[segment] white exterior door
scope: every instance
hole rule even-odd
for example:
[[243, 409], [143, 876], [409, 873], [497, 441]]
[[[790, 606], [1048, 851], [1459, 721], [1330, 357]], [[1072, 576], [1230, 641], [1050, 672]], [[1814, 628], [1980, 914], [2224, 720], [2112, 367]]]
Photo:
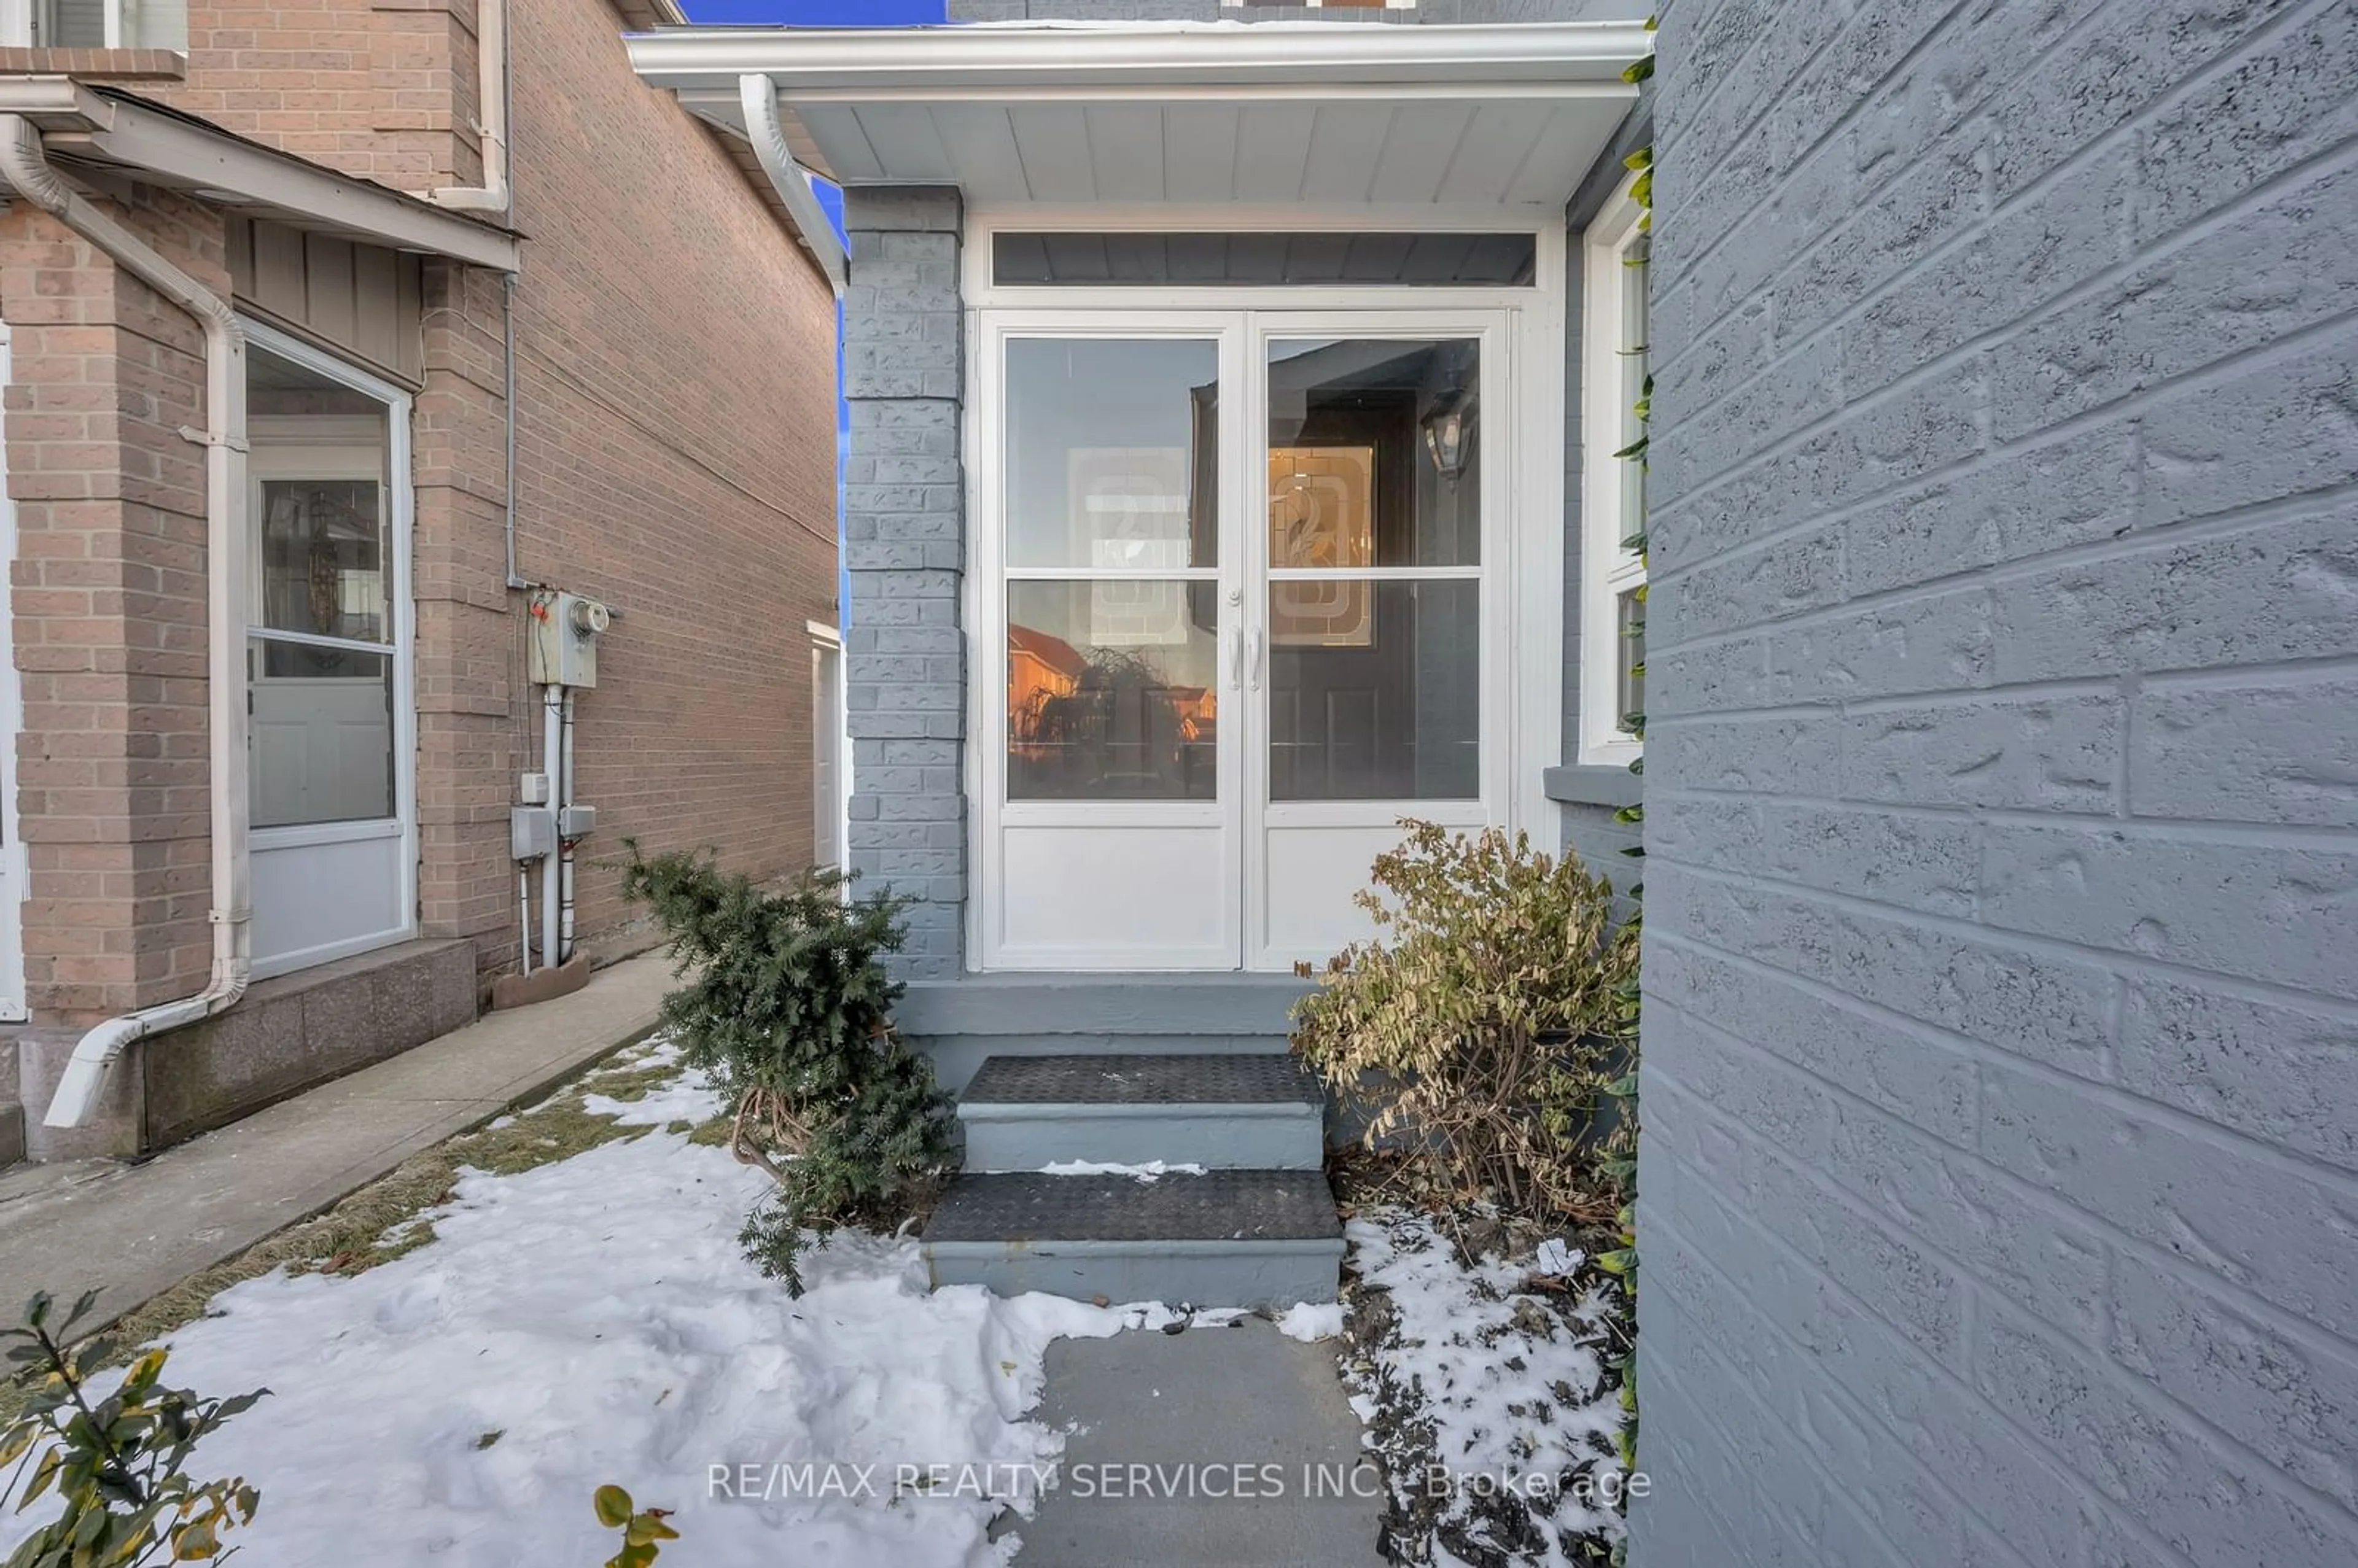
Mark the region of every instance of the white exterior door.
[[1516, 423], [1508, 312], [1424, 304], [1414, 309], [983, 311], [979, 323], [975, 607], [976, 951], [987, 969], [1282, 969], [1321, 961], [1369, 928], [1352, 899], [1407, 816], [1464, 827], [1509, 820], [1509, 486], [1488, 474]]
[[247, 585], [249, 734], [254, 971], [258, 978], [288, 972], [406, 939], [417, 930], [407, 398], [397, 390], [268, 329], [249, 326], [251, 577]]

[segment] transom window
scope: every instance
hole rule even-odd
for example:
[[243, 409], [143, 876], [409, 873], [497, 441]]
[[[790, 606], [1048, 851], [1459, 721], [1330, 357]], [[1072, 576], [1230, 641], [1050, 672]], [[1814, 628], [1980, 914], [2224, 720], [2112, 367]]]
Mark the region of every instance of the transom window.
[[1530, 287], [1535, 280], [1537, 240], [1534, 232], [1001, 232], [992, 235], [993, 283], [1002, 286], [1230, 287], [1311, 286], [1390, 287]]

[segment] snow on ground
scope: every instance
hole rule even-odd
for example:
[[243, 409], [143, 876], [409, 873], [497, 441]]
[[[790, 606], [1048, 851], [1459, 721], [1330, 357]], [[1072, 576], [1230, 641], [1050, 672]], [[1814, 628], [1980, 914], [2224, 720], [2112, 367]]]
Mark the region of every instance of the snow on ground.
[[[1005, 1562], [1016, 1542], [984, 1539], [1003, 1501], [1026, 1511], [1064, 1437], [1023, 1418], [1041, 1394], [1044, 1346], [1057, 1336], [1101, 1336], [1168, 1318], [1161, 1308], [1102, 1309], [1038, 1294], [1001, 1301], [972, 1286], [929, 1292], [915, 1243], [843, 1231], [803, 1264], [810, 1291], [797, 1301], [743, 1260], [736, 1233], [765, 1178], [683, 1135], [656, 1130], [508, 1177], [468, 1173], [431, 1218], [436, 1241], [357, 1275], [267, 1275], [225, 1291], [209, 1316], [172, 1335], [168, 1382], [217, 1397], [267, 1386], [274, 1394], [206, 1439], [194, 1456], [197, 1478], [242, 1474], [263, 1492], [255, 1524], [233, 1535], [244, 1568], [586, 1568], [611, 1554], [616, 1538], [595, 1526], [590, 1498], [602, 1482], [623, 1485], [642, 1505], [670, 1508], [684, 1539], [665, 1555], [705, 1568], [961, 1566]], [[657, 1126], [717, 1111], [710, 1091], [676, 1083], [613, 1108]], [[0, 1507], [0, 1556], [38, 1520]]]
[[[1398, 1207], [1366, 1210], [1346, 1227], [1358, 1284], [1352, 1295], [1357, 1367], [1348, 1372], [1354, 1410], [1375, 1428], [1368, 1440], [1382, 1454], [1396, 1494], [1395, 1532], [1431, 1539], [1432, 1563], [1569, 1565], [1579, 1537], [1617, 1539], [1625, 1528], [1617, 1509], [1605, 1505], [1623, 1480], [1615, 1442], [1625, 1420], [1617, 1376], [1605, 1365], [1613, 1351], [1611, 1287], [1599, 1283], [1574, 1295], [1531, 1288], [1542, 1270], [1487, 1255], [1469, 1266], [1428, 1215]], [[1429, 1465], [1447, 1472], [1441, 1499], [1434, 1498]]]
[[1081, 1176], [1123, 1175], [1142, 1183], [1152, 1183], [1167, 1174], [1206, 1175], [1206, 1168], [1200, 1163], [1155, 1161], [1134, 1164], [1082, 1161], [1055, 1162], [1040, 1168], [1044, 1174]]
[[1336, 1337], [1342, 1334], [1345, 1321], [1345, 1309], [1339, 1302], [1330, 1303], [1297, 1303], [1275, 1318], [1275, 1325], [1280, 1333], [1300, 1341], [1310, 1342]]

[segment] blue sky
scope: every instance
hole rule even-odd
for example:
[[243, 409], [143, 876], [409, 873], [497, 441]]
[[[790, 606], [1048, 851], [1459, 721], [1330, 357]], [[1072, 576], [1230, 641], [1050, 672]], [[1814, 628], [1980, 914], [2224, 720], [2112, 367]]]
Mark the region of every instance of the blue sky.
[[890, 25], [944, 21], [945, 0], [683, 0], [685, 11], [697, 23], [784, 24], [817, 26]]

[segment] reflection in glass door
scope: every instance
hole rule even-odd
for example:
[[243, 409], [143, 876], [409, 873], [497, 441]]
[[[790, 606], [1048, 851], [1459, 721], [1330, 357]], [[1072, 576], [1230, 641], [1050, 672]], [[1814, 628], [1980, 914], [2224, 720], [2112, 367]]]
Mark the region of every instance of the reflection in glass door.
[[996, 687], [993, 816], [982, 847], [987, 958], [1013, 968], [1233, 968], [1236, 960], [1234, 742], [1224, 732], [1224, 686], [1233, 686], [1237, 606], [1221, 527], [1224, 362], [1237, 349], [1221, 324], [1143, 336], [1134, 323], [1119, 334], [1011, 334], [998, 341], [995, 484], [984, 487], [981, 536], [997, 553]]
[[988, 326], [979, 449], [991, 457], [977, 492], [978, 568], [988, 613], [974, 677], [987, 692], [975, 897], [981, 962], [993, 968], [1281, 968], [1325, 958], [1367, 931], [1353, 898], [1405, 815], [1476, 827], [1498, 806], [1495, 649], [1485, 572], [1498, 558], [1498, 499], [1485, 481], [1486, 401], [1495, 409], [1496, 315], [1467, 311], [1301, 317], [1238, 311], [1198, 315], [1075, 312], [1048, 327]]
[[1260, 621], [1249, 683], [1257, 741], [1247, 767], [1248, 966], [1260, 968], [1321, 961], [1368, 929], [1352, 898], [1407, 815], [1467, 827], [1485, 821], [1484, 565], [1491, 555], [1484, 487], [1484, 339], [1481, 333], [1376, 336], [1361, 319], [1340, 330], [1295, 333], [1266, 317], [1259, 351], [1267, 481], [1255, 602]]

